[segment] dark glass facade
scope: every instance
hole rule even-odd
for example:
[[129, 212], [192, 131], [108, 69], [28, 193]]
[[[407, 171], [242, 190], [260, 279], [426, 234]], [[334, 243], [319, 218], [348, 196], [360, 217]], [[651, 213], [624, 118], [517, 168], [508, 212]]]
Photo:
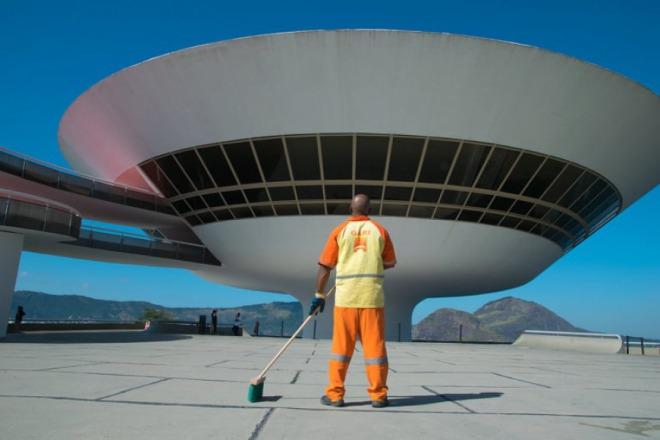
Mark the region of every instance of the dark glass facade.
[[363, 134], [281, 136], [235, 141], [209, 146], [189, 148], [154, 158], [139, 165], [177, 210], [192, 225], [252, 217], [298, 215], [346, 215], [352, 194], [365, 193], [372, 198], [372, 215], [398, 216], [471, 222], [516, 229], [544, 237], [556, 243], [566, 250], [583, 240], [620, 209], [621, 198], [614, 186], [601, 176], [576, 164], [557, 158], [505, 146], [464, 140], [395, 135]]

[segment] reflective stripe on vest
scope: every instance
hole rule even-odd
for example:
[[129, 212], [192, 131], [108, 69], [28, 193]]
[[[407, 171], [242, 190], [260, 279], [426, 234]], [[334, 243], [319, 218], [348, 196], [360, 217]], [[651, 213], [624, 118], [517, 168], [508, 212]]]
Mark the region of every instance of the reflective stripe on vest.
[[338, 275], [337, 274], [336, 279], [343, 279], [362, 278], [384, 278], [384, 274], [355, 274], [353, 275]]
[[388, 364], [388, 360], [387, 356], [381, 356], [383, 357], [371, 358], [365, 358], [364, 361], [365, 365], [384, 365]]

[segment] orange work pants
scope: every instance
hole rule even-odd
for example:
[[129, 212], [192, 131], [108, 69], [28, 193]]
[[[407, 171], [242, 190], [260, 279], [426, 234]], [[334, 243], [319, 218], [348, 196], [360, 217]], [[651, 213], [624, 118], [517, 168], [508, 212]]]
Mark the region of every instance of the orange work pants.
[[387, 383], [388, 366], [384, 332], [384, 308], [351, 308], [334, 306], [334, 320], [333, 329], [332, 352], [329, 364], [329, 384], [326, 390], [326, 395], [333, 401], [344, 397], [345, 391], [344, 382], [355, 345], [357, 337], [359, 337], [363, 348], [366, 371], [369, 386], [367, 390], [371, 400], [377, 400], [384, 399], [387, 395]]

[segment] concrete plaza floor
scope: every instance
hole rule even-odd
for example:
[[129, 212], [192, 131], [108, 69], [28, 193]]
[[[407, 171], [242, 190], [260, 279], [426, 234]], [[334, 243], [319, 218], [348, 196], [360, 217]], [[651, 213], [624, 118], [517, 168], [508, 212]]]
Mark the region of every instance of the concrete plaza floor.
[[325, 408], [318, 403], [326, 381], [326, 362], [330, 348], [329, 341], [299, 340], [290, 349], [267, 377], [263, 402], [253, 404], [246, 402], [247, 385], [283, 343], [283, 339], [238, 337], [152, 335], [140, 331], [10, 335], [0, 346], [0, 439], [144, 438], [173, 439], [314, 439], [329, 438], [352, 439], [609, 439], [660, 438], [660, 357], [582, 354], [502, 346], [419, 343], [389, 343], [391, 407], [384, 409], [372, 409], [368, 400], [361, 353], [355, 353], [347, 382], [346, 408]]

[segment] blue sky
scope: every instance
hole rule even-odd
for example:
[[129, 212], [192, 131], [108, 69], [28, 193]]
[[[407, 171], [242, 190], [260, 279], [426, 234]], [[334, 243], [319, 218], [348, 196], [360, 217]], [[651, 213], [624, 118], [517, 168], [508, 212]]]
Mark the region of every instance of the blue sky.
[[[427, 1], [241, 2], [139, 1], [36, 1], [2, 0], [0, 8], [0, 145], [66, 167], [55, 137], [60, 116], [79, 94], [113, 72], [151, 57], [198, 44], [256, 34], [307, 29], [364, 28], [389, 28], [458, 33], [507, 40], [561, 52], [602, 66], [629, 77], [660, 94], [660, 1], [535, 1]], [[507, 291], [471, 297], [431, 299], [419, 304], [412, 317], [415, 322], [440, 306], [473, 311], [486, 302], [510, 295], [541, 303], [582, 328], [660, 338], [660, 236], [657, 219], [660, 215], [660, 189], [656, 188], [526, 286]], [[61, 294], [82, 294], [105, 299], [140, 299], [171, 306], [230, 306], [291, 298], [285, 296], [243, 291], [209, 283], [186, 271], [98, 263], [27, 253], [22, 256], [17, 288]], [[314, 266], [310, 261], [310, 290], [313, 284]]]

